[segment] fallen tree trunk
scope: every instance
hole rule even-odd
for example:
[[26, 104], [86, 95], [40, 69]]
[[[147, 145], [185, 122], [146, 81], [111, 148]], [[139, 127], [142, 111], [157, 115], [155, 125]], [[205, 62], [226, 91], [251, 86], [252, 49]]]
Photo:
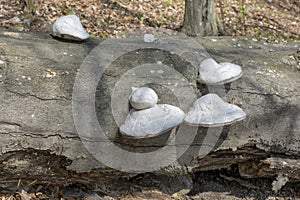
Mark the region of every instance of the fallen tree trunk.
[[[0, 60], [5, 61], [0, 66], [0, 108], [1, 112], [0, 119], [1, 149], [0, 180], [33, 180], [69, 183], [74, 182], [90, 183], [94, 180], [110, 180], [120, 177], [131, 177], [131, 173], [122, 173], [107, 167], [96, 159], [84, 146], [75, 128], [72, 111], [72, 94], [75, 77], [84, 58], [102, 41], [95, 39], [91, 39], [84, 43], [74, 43], [56, 40], [47, 35], [39, 34], [18, 33], [2, 32], [0, 36]], [[242, 39], [234, 40], [228, 37], [221, 37], [216, 40], [212, 38], [197, 39], [205, 48], [211, 56], [219, 61], [228, 61], [241, 65], [245, 76], [230, 85], [230, 89], [226, 95], [227, 101], [237, 104], [245, 110], [247, 117], [244, 121], [223, 128], [222, 133], [216, 144], [206, 144], [213, 146], [213, 150], [207, 155], [199, 155], [207, 129], [199, 129], [198, 134], [186, 152], [175, 162], [155, 172], [172, 175], [222, 169], [237, 165], [241, 176], [250, 178], [265, 177], [275, 177], [282, 173], [292, 181], [299, 181], [300, 141], [300, 84], [298, 62], [296, 54], [299, 44], [270, 44]], [[134, 141], [122, 138], [117, 133], [119, 128], [109, 120], [112, 115], [109, 111], [111, 101], [109, 92], [119, 77], [118, 73], [124, 73], [121, 68], [116, 70], [107, 71], [98, 88], [99, 92], [96, 96], [96, 108], [101, 125], [106, 123], [108, 137], [124, 149], [140, 152], [148, 152], [164, 145], [160, 143], [168, 138], [161, 138], [157, 141]], [[205, 92], [199, 85], [200, 89], [199, 96]], [[195, 78], [194, 72], [187, 79]], [[195, 79], [193, 87], [197, 87]], [[159, 94], [165, 94], [165, 90]]]

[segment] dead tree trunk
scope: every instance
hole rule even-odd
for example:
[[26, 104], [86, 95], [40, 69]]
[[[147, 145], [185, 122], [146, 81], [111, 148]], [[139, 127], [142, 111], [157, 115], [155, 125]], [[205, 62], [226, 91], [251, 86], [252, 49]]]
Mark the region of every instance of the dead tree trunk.
[[[72, 112], [72, 94], [75, 77], [82, 62], [89, 52], [101, 42], [93, 39], [83, 43], [73, 43], [55, 40], [47, 35], [3, 32], [0, 36], [0, 136], [0, 180], [25, 180], [43, 182], [62, 183], [77, 182], [88, 183], [95, 179], [110, 179], [125, 175], [116, 170], [110, 169], [93, 157], [83, 144], [75, 128]], [[245, 76], [231, 84], [227, 97], [227, 101], [235, 100], [234, 102], [245, 110], [247, 117], [244, 121], [225, 128], [223, 134], [212, 152], [204, 157], [197, 153], [202, 144], [202, 133], [196, 137], [190, 147], [180, 159], [170, 167], [161, 169], [159, 173], [172, 174], [184, 172], [207, 171], [215, 169], [226, 169], [233, 165], [238, 166], [242, 177], [274, 177], [282, 173], [290, 180], [300, 180], [299, 174], [300, 150], [300, 119], [299, 72], [297, 68], [298, 62], [294, 56], [297, 50], [296, 44], [287, 44], [283, 46], [269, 45], [248, 40], [234, 41], [230, 38], [219, 38], [217, 43], [208, 38], [197, 39], [206, 49], [210, 55], [219, 61], [230, 61], [241, 65]], [[161, 54], [154, 51], [153, 57], [150, 51], [133, 53], [113, 63], [117, 66], [106, 71], [99, 85], [96, 96], [96, 106], [99, 122], [106, 126], [109, 139], [125, 149], [137, 150], [139, 152], [148, 152], [159, 147], [158, 143], [148, 143], [136, 142], [132, 145], [128, 145], [129, 141], [122, 141], [117, 138], [118, 128], [112, 119], [110, 93], [123, 73], [137, 62], [149, 59], [156, 63], [158, 58], [164, 62], [169, 62], [182, 67], [182, 73], [186, 72], [184, 62], [173, 54]], [[191, 80], [191, 84], [197, 89], [196, 80]], [[168, 93], [167, 89], [161, 96], [162, 100]], [[236, 42], [242, 44], [240, 48], [234, 47]], [[119, 48], [123, 44], [118, 43], [115, 48]], [[140, 80], [146, 78], [141, 75]], [[173, 62], [171, 58], [178, 59]], [[140, 55], [145, 52], [145, 56]]]

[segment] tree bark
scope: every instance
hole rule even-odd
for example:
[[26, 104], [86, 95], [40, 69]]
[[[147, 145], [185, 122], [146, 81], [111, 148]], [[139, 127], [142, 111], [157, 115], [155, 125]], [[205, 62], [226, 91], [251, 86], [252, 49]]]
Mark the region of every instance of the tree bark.
[[184, 19], [183, 30], [187, 35], [192, 36], [209, 36], [218, 35], [222, 28], [221, 24], [220, 26], [220, 21], [218, 22], [214, 0], [186, 0], [185, 3], [185, 14]]

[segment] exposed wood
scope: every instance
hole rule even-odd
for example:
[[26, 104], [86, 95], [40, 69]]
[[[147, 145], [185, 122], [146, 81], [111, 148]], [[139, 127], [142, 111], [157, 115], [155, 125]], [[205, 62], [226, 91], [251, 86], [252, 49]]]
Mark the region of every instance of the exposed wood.
[[266, 159], [253, 162], [250, 161], [242, 163], [239, 164], [239, 171], [242, 177], [243, 176], [248, 178], [252, 178], [267, 177], [275, 176], [278, 174], [283, 174], [287, 176], [290, 180], [299, 181], [300, 179], [300, 160], [298, 159], [287, 158], [275, 157], [271, 157]]

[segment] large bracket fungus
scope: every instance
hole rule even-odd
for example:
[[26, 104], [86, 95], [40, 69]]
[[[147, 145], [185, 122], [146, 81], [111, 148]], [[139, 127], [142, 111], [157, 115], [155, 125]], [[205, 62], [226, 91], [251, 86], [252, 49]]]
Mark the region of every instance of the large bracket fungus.
[[238, 79], [243, 75], [241, 67], [238, 65], [227, 62], [222, 62], [218, 64], [214, 59], [210, 58], [206, 58], [200, 63], [199, 70], [199, 74], [198, 81], [205, 84], [212, 85], [222, 85], [233, 81]]
[[160, 104], [151, 108], [138, 111], [132, 110], [127, 117], [124, 124], [120, 127], [120, 131], [122, 135], [129, 136], [139, 138], [147, 137], [151, 137], [159, 135], [175, 127], [180, 124], [183, 120], [184, 116], [184, 112], [179, 108], [171, 105], [164, 104]]
[[58, 37], [64, 39], [79, 41], [88, 39], [89, 38], [89, 34], [86, 32], [81, 23], [79, 18], [75, 15], [69, 15], [58, 18], [56, 21], [53, 25], [52, 28], [52, 32], [53, 36]]
[[214, 94], [208, 94], [203, 96], [195, 101], [192, 107], [185, 117], [184, 122], [192, 126], [215, 127], [221, 126], [228, 125], [246, 118], [246, 113], [242, 109], [235, 105], [224, 102], [218, 95]]
[[[160, 135], [177, 126], [182, 123], [185, 115], [183, 111], [178, 107], [166, 104], [156, 104], [158, 100], [158, 96], [155, 91], [150, 88], [146, 87], [142, 87], [140, 88], [133, 88], [133, 92], [130, 96], [130, 102], [133, 108], [127, 116], [125, 122], [121, 125], [120, 129], [120, 133], [125, 136], [130, 137], [141, 138], [145, 138], [152, 137]], [[138, 108], [140, 110], [134, 110]]]
[[[224, 102], [217, 94], [206, 94], [200, 98], [195, 101], [192, 107], [185, 117], [184, 122], [189, 125], [194, 126], [213, 127], [217, 127], [231, 124], [238, 121], [242, 120], [246, 118], [246, 113], [242, 109], [235, 105]], [[205, 58], [200, 64], [199, 69], [199, 73], [198, 82], [209, 85], [221, 85], [229, 83], [240, 78], [243, 74], [241, 67], [237, 65], [227, 62], [217, 63], [214, 59], [210, 58]]]
[[[133, 109], [129, 113], [126, 118], [124, 123], [120, 127], [120, 133], [124, 136], [139, 138], [155, 137], [179, 125], [184, 121], [188, 125], [193, 126], [214, 127], [218, 127], [231, 124], [238, 121], [245, 119], [246, 114], [242, 109], [235, 105], [224, 102], [217, 94], [207, 94], [196, 100], [190, 110], [186, 115], [180, 108], [165, 104], [157, 105], [158, 100], [158, 96], [152, 88], [142, 87], [140, 88], [134, 88], [129, 98], [130, 103]], [[203, 84], [215, 86], [224, 85], [240, 78], [243, 74], [240, 66], [227, 62], [217, 63], [213, 58], [206, 58], [201, 62], [199, 61], [197, 65], [199, 74], [198, 81]], [[144, 43], [153, 43], [158, 41], [159, 39], [150, 34], [144, 34]]]

